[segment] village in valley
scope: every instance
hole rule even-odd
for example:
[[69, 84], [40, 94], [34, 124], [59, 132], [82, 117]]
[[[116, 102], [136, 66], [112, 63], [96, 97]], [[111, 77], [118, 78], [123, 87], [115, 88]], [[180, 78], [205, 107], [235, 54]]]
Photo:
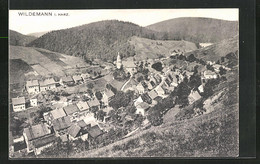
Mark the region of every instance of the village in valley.
[[[239, 152], [239, 34], [238, 9], [140, 9], [110, 9], [103, 10], [68, 10], [68, 16], [61, 19], [57, 16], [47, 17], [53, 21], [46, 21], [43, 16], [19, 16], [19, 10], [10, 10], [9, 49], [9, 87], [8, 106], [9, 122], [8, 126], [9, 142], [9, 159], [80, 158], [92, 158], [177, 157], [237, 157]], [[232, 16], [229, 20], [220, 16], [226, 12]], [[22, 22], [38, 22], [33, 25], [25, 23], [17, 23], [18, 18]], [[24, 14], [36, 11], [27, 10]], [[54, 9], [51, 13], [58, 12]]]
[[[177, 104], [180, 108], [200, 103], [202, 99], [206, 99], [211, 95], [213, 84], [226, 79], [225, 74], [232, 69], [223, 65], [231, 58], [222, 57], [217, 62], [205, 61], [198, 59], [192, 54], [188, 56], [183, 56], [184, 53], [178, 49], [172, 51], [170, 57], [137, 61], [132, 57], [123, 60], [119, 51], [115, 63], [100, 62], [92, 63], [92, 67], [97, 67], [91, 71], [70, 76], [64, 76], [59, 79], [55, 79], [51, 77], [41, 80], [33, 79], [26, 81], [24, 91], [24, 97], [16, 97], [11, 99], [11, 120], [22, 123], [20, 131], [17, 130], [16, 135], [11, 138], [12, 145], [10, 149], [11, 156], [39, 156], [43, 154], [47, 154], [56, 153], [56, 150], [65, 156], [67, 156], [72, 153], [98, 148], [128, 137], [152, 126], [157, 126], [161, 124], [163, 116]], [[206, 112], [204, 108], [197, 107], [192, 117], [196, 117]]]

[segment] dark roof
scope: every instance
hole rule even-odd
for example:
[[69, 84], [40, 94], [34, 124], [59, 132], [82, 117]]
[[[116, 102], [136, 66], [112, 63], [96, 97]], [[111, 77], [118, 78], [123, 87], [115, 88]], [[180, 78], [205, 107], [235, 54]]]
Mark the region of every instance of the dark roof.
[[87, 125], [84, 120], [81, 120], [77, 122], [78, 126], [80, 126], [82, 128], [86, 127]]
[[65, 129], [69, 127], [70, 127], [71, 123], [69, 116], [65, 116], [67, 117], [64, 117], [53, 120], [53, 126], [54, 130], [58, 131], [61, 130]]
[[108, 89], [103, 93], [106, 94], [107, 97], [110, 98], [115, 95], [114, 94], [110, 89], [109, 91]]
[[152, 91], [148, 92], [149, 97], [152, 99], [156, 98], [158, 95], [156, 91], [154, 90], [150, 90]]
[[50, 143], [55, 141], [56, 137], [54, 134], [50, 134], [52, 135], [49, 135], [43, 138], [40, 138], [34, 141], [33, 142], [34, 147], [37, 148], [44, 146]]
[[72, 104], [70, 105], [69, 105], [65, 107], [64, 106], [64, 110], [67, 115], [71, 115], [72, 114], [79, 111], [78, 107], [76, 105]]
[[68, 134], [72, 136], [72, 137], [76, 137], [79, 133], [81, 128], [79, 125], [75, 124], [74, 124], [71, 126], [70, 127], [68, 130]]
[[12, 101], [13, 105], [25, 104], [25, 98], [23, 97], [19, 97], [17, 98], [12, 98]]
[[27, 81], [26, 84], [27, 87], [32, 86], [38, 86], [39, 84], [38, 80], [29, 80], [31, 81]]
[[80, 75], [75, 75], [72, 77], [74, 81], [81, 81], [82, 79]]
[[48, 78], [50, 79], [46, 79], [44, 80], [39, 82], [40, 86], [45, 86], [53, 84], [57, 84], [56, 83], [53, 78]]
[[25, 149], [26, 147], [27, 149], [27, 146], [25, 142], [26, 141], [21, 141], [23, 142], [18, 142], [13, 144], [14, 148], [14, 152]]
[[65, 82], [73, 82], [73, 80], [71, 76], [64, 76], [66, 77], [62, 77], [62, 81]]
[[115, 80], [113, 80], [109, 83], [115, 88], [118, 90], [121, 90], [122, 87], [126, 81], [127, 80], [121, 81], [120, 81], [113, 79]]
[[29, 141], [35, 139], [45, 136], [51, 133], [47, 126], [45, 125], [47, 124], [42, 124], [42, 123], [40, 124], [36, 124], [38, 125], [31, 126], [27, 128], [24, 128], [24, 131]]
[[88, 130], [89, 136], [92, 136], [90, 137], [95, 138], [103, 134], [102, 130], [100, 129], [98, 125], [96, 125], [92, 127]]
[[90, 107], [99, 106], [100, 105], [99, 101], [95, 98], [96, 99], [90, 100], [87, 102], [89, 106]]

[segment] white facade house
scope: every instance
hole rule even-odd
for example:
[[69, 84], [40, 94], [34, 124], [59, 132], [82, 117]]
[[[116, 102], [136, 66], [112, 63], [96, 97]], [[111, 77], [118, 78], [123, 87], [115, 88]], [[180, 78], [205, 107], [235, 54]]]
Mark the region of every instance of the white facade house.
[[40, 92], [40, 89], [38, 80], [29, 80], [31, 81], [27, 81], [26, 84], [26, 89], [29, 94], [36, 94]]
[[38, 82], [40, 83], [40, 90], [43, 91], [51, 90], [56, 88], [56, 83], [53, 78], [48, 78], [50, 79], [46, 79], [43, 81]]
[[24, 97], [21, 97], [17, 98], [12, 98], [12, 104], [14, 113], [15, 112], [23, 111], [26, 110], [25, 103], [25, 98]]
[[32, 98], [34, 99], [30, 99], [30, 104], [33, 108], [34, 107], [38, 105], [37, 100], [36, 98]]

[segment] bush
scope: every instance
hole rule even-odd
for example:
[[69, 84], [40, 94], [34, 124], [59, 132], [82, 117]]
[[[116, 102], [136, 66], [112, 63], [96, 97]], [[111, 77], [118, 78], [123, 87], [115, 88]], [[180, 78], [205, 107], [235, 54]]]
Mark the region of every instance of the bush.
[[156, 62], [158, 63], [154, 63], [152, 66], [152, 68], [160, 72], [161, 70], [162, 72], [163, 66], [162, 68], [162, 63], [160, 62]]

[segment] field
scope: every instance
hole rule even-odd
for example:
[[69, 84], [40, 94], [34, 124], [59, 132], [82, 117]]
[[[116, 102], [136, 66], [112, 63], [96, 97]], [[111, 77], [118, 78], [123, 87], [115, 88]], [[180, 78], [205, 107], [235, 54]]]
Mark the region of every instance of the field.
[[200, 58], [206, 61], [216, 61], [220, 59], [220, 57], [222, 57], [226, 55], [231, 52], [235, 53], [238, 49], [239, 43], [238, 38], [239, 40], [238, 35], [230, 39], [227, 39], [217, 43], [210, 46], [199, 49], [185, 54], [187, 56], [191, 54], [194, 54], [195, 56], [196, 57], [200, 59]]
[[150, 58], [155, 59], [162, 55], [166, 57], [170, 56], [172, 51], [174, 50], [178, 50], [178, 49], [184, 52], [192, 51], [197, 49], [196, 44], [191, 42], [185, 41], [170, 41], [154, 40], [143, 38], [133, 36], [130, 40], [129, 39], [130, 44], [134, 46], [135, 54], [136, 52], [135, 58], [138, 60], [145, 60]]
[[[67, 73], [72, 73], [76, 72], [73, 70], [80, 68], [86, 67], [88, 66], [81, 58], [75, 57], [53, 52], [46, 50], [38, 48], [27, 47], [17, 46], [10, 46], [10, 58], [11, 63], [10, 68], [11, 68], [10, 75], [10, 83], [25, 82], [23, 81], [27, 79], [24, 75], [24, 74], [29, 72], [30, 71], [35, 71], [36, 72], [43, 77], [50, 76], [54, 75], [58, 77], [64, 76]], [[18, 73], [17, 70], [22, 70]], [[22, 78], [17, 78], [17, 77], [21, 77]], [[69, 70], [72, 69], [72, 71]]]

